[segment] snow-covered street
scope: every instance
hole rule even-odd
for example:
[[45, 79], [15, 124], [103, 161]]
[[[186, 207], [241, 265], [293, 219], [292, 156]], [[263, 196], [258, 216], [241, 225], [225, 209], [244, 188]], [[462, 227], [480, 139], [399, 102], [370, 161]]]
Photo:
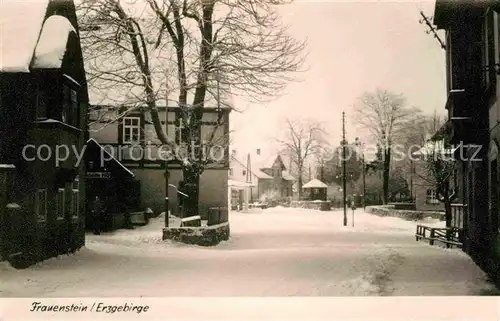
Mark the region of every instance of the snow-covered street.
[[[25, 270], [15, 270], [4, 263], [0, 265], [0, 295], [4, 297], [18, 297], [39, 296], [49, 297], [96, 296], [142, 297], [159, 296], [350, 296], [383, 295], [475, 295], [494, 292], [492, 285], [486, 282], [484, 274], [464, 253], [457, 249], [448, 250], [437, 246], [430, 247], [426, 242], [416, 242], [414, 236], [416, 223], [393, 218], [382, 218], [365, 213], [361, 210], [355, 211], [355, 227], [351, 227], [352, 211], [348, 211], [349, 225], [342, 226], [343, 211], [322, 212], [311, 210], [278, 208], [248, 213], [230, 212], [231, 239], [215, 247], [201, 247], [161, 241], [162, 218], [153, 219], [149, 226], [96, 236], [88, 234], [86, 247], [74, 255], [52, 259]], [[440, 225], [444, 223], [430, 220], [425, 224]]]

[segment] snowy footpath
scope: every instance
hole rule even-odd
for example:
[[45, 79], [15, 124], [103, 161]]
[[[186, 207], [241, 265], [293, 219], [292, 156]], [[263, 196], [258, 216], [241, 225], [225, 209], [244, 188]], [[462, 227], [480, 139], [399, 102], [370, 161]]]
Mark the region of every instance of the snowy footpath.
[[[24, 270], [16, 270], [4, 263], [0, 264], [0, 297], [24, 297], [37, 296], [52, 297], [99, 296], [103, 297], [204, 296], [351, 296], [476, 295], [497, 293], [494, 287], [487, 282], [484, 274], [461, 250], [430, 246], [425, 242], [416, 242], [414, 236], [416, 223], [394, 218], [382, 218], [357, 210], [352, 228], [352, 211], [348, 210], [348, 226], [343, 226], [343, 211], [322, 212], [313, 210], [277, 208], [246, 213], [230, 212], [231, 239], [215, 247], [201, 247], [161, 241], [161, 232], [164, 222], [162, 217], [152, 220], [148, 226], [95, 236], [87, 234], [86, 247], [75, 254], [51, 259]], [[442, 226], [442, 222], [427, 220], [424, 224]]]

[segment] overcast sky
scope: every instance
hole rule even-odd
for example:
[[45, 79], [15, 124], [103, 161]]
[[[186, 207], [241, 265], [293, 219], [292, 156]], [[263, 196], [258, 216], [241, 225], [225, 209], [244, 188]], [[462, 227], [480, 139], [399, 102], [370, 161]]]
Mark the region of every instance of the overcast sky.
[[427, 28], [419, 23], [419, 10], [423, 10], [426, 15], [433, 15], [434, 1], [344, 1], [309, 1], [303, 0], [282, 8], [283, 20], [290, 25], [292, 34], [301, 39], [308, 37], [309, 46], [308, 71], [301, 75], [304, 81], [289, 85], [287, 94], [272, 103], [257, 105], [251, 105], [240, 99], [235, 100], [236, 106], [245, 112], [232, 114], [231, 126], [234, 131], [232, 148], [243, 151], [248, 151], [260, 148], [269, 152], [274, 150], [274, 137], [279, 136], [286, 117], [297, 118], [303, 117], [314, 118], [325, 122], [333, 144], [338, 145], [341, 139], [341, 113], [345, 110], [347, 117], [347, 136], [352, 139], [356, 136], [363, 136], [361, 132], [354, 129], [352, 120], [349, 116], [356, 98], [365, 91], [372, 91], [378, 87], [406, 95], [409, 105], [416, 106], [430, 114], [435, 110], [443, 115], [446, 98], [445, 67], [445, 55], [437, 40], [425, 32]]

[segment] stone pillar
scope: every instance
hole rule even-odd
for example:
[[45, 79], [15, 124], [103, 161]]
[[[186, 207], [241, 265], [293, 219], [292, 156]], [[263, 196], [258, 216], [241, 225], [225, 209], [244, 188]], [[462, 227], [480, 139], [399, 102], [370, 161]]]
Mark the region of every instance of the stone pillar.
[[8, 191], [11, 190], [12, 186], [11, 182], [14, 175], [15, 170], [15, 166], [11, 164], [0, 164], [0, 261], [8, 259], [8, 231], [9, 223], [7, 217], [7, 205], [9, 201]]

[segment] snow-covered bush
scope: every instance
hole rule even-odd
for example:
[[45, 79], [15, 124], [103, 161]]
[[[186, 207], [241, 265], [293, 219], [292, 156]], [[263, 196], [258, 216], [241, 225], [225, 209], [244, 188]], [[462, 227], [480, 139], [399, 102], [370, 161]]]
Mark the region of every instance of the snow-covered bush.
[[279, 192], [276, 190], [272, 189], [265, 192], [260, 196], [259, 201], [262, 203], [269, 203], [273, 201], [277, 201], [280, 197]]

